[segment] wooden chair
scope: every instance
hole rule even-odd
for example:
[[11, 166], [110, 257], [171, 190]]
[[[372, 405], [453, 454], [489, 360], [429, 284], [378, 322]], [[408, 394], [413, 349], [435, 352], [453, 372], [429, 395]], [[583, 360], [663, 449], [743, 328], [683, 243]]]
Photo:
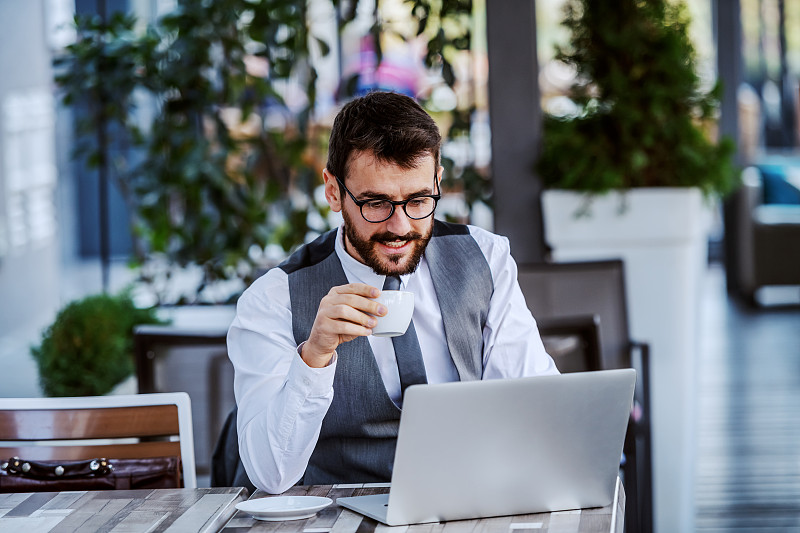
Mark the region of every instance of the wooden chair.
[[[518, 280], [528, 306], [538, 323], [544, 342], [550, 324], [554, 321], [576, 320], [580, 317], [593, 316], [598, 319], [600, 355], [593, 363], [590, 358], [584, 360], [585, 368], [559, 367], [562, 371], [598, 370], [633, 367], [637, 369], [637, 384], [634, 398], [635, 402], [624, 447], [625, 462], [622, 466], [627, 498], [626, 513], [626, 531], [652, 532], [652, 472], [649, 397], [649, 348], [647, 344], [631, 340], [629, 334], [624, 276], [624, 263], [620, 260], [597, 261], [523, 264], [519, 265]], [[558, 357], [553, 357], [558, 367]]]
[[57, 398], [0, 398], [0, 458], [6, 459], [15, 456], [34, 461], [62, 460], [66, 461], [85, 460], [100, 457], [123, 459], [175, 456], [180, 458], [182, 466], [182, 483], [185, 488], [197, 488], [190, 397], [184, 392], [152, 394]]

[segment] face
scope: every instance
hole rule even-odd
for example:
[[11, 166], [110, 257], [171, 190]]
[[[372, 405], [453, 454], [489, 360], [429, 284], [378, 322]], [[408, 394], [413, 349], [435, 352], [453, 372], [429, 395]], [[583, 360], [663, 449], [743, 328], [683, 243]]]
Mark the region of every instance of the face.
[[[344, 219], [345, 245], [349, 254], [381, 275], [401, 275], [413, 272], [417, 267], [432, 233], [433, 216], [420, 220], [409, 219], [402, 208], [398, 205], [390, 218], [380, 223], [370, 223], [363, 219], [359, 208], [345, 191], [341, 193], [335, 177], [325, 170], [324, 174], [326, 197], [332, 209], [337, 212], [341, 211]], [[413, 196], [435, 194], [439, 190], [434, 188], [434, 178], [435, 162], [432, 156], [425, 156], [416, 167], [408, 170], [391, 164], [379, 163], [371, 154], [359, 153], [351, 156], [349, 172], [344, 183], [358, 200], [378, 199], [405, 200]], [[437, 179], [441, 179], [441, 167], [437, 171]]]

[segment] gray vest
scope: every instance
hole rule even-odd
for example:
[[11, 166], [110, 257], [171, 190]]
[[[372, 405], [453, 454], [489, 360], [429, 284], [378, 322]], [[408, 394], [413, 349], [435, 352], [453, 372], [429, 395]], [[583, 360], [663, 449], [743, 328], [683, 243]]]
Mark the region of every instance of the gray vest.
[[[337, 347], [338, 359], [334, 383], [334, 398], [323, 422], [318, 442], [311, 457], [302, 482], [306, 484], [385, 482], [391, 478], [400, 411], [388, 396], [367, 337], [360, 337]], [[491, 272], [483, 254], [465, 226], [435, 221], [433, 235], [425, 252], [442, 314], [447, 345], [461, 381], [481, 379], [483, 348], [482, 336], [493, 288]], [[334, 249], [336, 234], [334, 229], [299, 250], [278, 267], [288, 273], [294, 337], [298, 345], [308, 338], [321, 300], [332, 287], [349, 283]]]

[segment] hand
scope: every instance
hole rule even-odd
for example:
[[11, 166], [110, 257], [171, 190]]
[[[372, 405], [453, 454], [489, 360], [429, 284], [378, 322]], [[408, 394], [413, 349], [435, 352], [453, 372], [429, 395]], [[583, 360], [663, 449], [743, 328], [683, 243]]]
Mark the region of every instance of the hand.
[[371, 315], [382, 316], [387, 312], [385, 307], [374, 300], [380, 293], [380, 289], [361, 283], [356, 283], [335, 287], [322, 299], [309, 337], [302, 349], [301, 357], [309, 366], [320, 368], [326, 366], [330, 361], [338, 345], [360, 336], [371, 335], [371, 328], [375, 326], [377, 320]]

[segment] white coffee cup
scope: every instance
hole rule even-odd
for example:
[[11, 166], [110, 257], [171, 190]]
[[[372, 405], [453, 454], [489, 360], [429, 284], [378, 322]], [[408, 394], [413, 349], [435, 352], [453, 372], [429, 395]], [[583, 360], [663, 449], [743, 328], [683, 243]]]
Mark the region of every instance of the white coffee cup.
[[392, 337], [402, 335], [406, 332], [412, 318], [414, 307], [414, 294], [410, 292], [395, 290], [384, 290], [375, 300], [385, 306], [388, 310], [387, 314], [381, 317], [374, 317], [378, 320], [376, 326], [372, 328], [372, 335], [380, 337]]

